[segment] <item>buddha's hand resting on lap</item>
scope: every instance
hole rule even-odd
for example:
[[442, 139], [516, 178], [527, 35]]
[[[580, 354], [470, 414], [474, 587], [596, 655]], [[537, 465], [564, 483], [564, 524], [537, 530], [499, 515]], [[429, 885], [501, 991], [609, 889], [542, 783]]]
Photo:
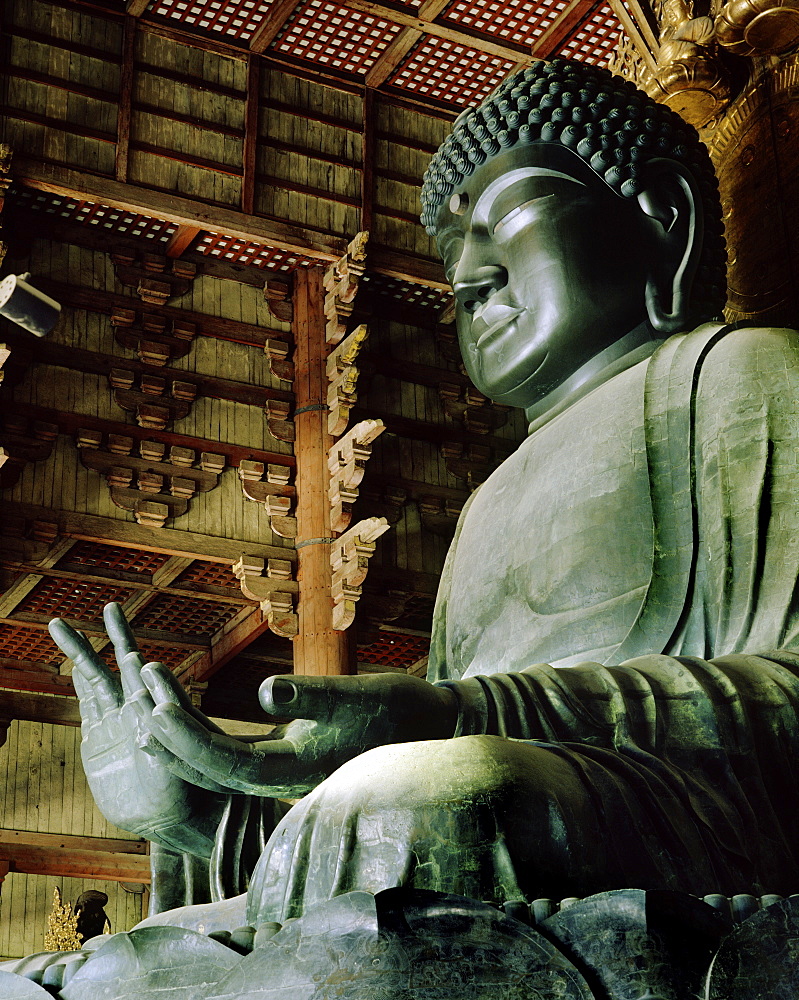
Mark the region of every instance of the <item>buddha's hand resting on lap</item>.
[[150, 724], [160, 746], [152, 749], [176, 775], [195, 782], [198, 770], [212, 789], [220, 788], [268, 797], [295, 797], [308, 792], [342, 764], [369, 749], [392, 743], [448, 738], [454, 735], [457, 715], [453, 692], [409, 675], [383, 674], [364, 676], [273, 677], [262, 683], [259, 698], [267, 713], [294, 721], [276, 727], [265, 739], [246, 744], [206, 727], [174, 693], [176, 681], [161, 664], [148, 664], [140, 672], [156, 704]]
[[[107, 819], [124, 829], [168, 847], [208, 857], [212, 851], [214, 831], [225, 802], [222, 789], [196, 775], [196, 782], [187, 767], [181, 775], [165, 766], [163, 748], [157, 746], [151, 719], [156, 703], [143, 680], [144, 661], [119, 605], [111, 604], [104, 609], [104, 621], [115, 650], [119, 674], [111, 671], [84, 636], [59, 618], [50, 623], [50, 633], [64, 654], [74, 662], [73, 682], [79, 698], [82, 721], [81, 760], [96, 803]], [[193, 708], [181, 686], [169, 674], [170, 696], [197, 725], [222, 733], [213, 723]]]

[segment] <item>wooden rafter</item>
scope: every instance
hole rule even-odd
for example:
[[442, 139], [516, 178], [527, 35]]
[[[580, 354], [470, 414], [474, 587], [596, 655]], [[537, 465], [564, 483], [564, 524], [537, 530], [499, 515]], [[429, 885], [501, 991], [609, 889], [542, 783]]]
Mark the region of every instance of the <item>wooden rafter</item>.
[[126, 14], [130, 17], [137, 18], [144, 14], [151, 0], [127, 0], [126, 7]]
[[170, 238], [164, 247], [165, 256], [175, 259], [180, 258], [196, 238], [203, 231], [196, 226], [184, 225], [180, 225]]
[[581, 21], [586, 19], [598, 0], [571, 0], [546, 31], [542, 33], [532, 46], [531, 53], [534, 58], [543, 59], [549, 58], [561, 45]]
[[394, 39], [366, 74], [365, 80], [367, 88], [377, 88], [387, 81], [423, 35], [419, 29], [411, 27], [405, 27]]
[[115, 173], [116, 181], [127, 181], [131, 125], [131, 107], [134, 79], [134, 66], [137, 22], [135, 17], [127, 16], [124, 22], [122, 48], [122, 65], [121, 69], [116, 142]]
[[250, 51], [254, 53], [262, 53], [270, 46], [272, 42], [280, 32], [298, 5], [298, 0], [275, 0], [268, 9], [267, 15], [254, 33], [250, 41]]

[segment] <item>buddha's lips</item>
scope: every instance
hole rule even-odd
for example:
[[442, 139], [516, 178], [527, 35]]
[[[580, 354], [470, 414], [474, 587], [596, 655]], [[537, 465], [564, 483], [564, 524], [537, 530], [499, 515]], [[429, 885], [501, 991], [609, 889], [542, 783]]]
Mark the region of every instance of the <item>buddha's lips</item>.
[[479, 309], [472, 320], [471, 329], [473, 334], [476, 338], [475, 342], [478, 347], [495, 333], [506, 326], [524, 311], [523, 308], [500, 304], [493, 304], [489, 303]]

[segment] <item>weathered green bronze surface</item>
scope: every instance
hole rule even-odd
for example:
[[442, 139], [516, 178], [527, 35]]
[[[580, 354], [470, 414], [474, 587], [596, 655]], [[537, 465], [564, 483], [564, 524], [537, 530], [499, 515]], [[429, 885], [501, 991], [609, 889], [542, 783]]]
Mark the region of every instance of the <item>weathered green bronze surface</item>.
[[[747, 932], [730, 935], [734, 919], [767, 920], [769, 895], [799, 889], [799, 604], [799, 344], [790, 330], [727, 328], [717, 321], [724, 299], [721, 213], [709, 159], [690, 127], [634, 89], [589, 66], [557, 62], [528, 69], [460, 119], [425, 176], [422, 220], [436, 236], [456, 295], [458, 334], [467, 370], [482, 393], [527, 409], [531, 435], [471, 499], [461, 518], [438, 594], [429, 683], [410, 676], [272, 678], [260, 690], [264, 710], [292, 721], [250, 745], [228, 737], [194, 709], [164, 666], [144, 663], [117, 607], [105, 613], [121, 672], [115, 675], [65, 622], [52, 623], [53, 636], [72, 661], [84, 719], [83, 766], [107, 818], [159, 846], [155, 898], [176, 902], [175, 879], [184, 851], [209, 868], [208, 889], [72, 962], [61, 997], [323, 998], [566, 997], [616, 1000], [697, 995], [720, 940], [726, 966], [713, 973], [713, 996], [750, 997], [732, 973]], [[57, 957], [32, 959], [19, 973], [60, 986]], [[785, 943], [798, 933], [794, 906], [783, 907], [770, 924]], [[779, 957], [768, 982], [793, 983], [791, 961]], [[290, 810], [276, 800], [302, 797]]]

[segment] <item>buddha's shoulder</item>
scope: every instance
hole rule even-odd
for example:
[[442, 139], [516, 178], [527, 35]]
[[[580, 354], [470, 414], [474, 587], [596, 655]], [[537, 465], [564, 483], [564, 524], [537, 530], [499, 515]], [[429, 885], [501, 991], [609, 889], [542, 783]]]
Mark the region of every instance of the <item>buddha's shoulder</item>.
[[739, 377], [750, 378], [754, 376], [767, 377], [771, 374], [784, 374], [792, 368], [799, 377], [799, 331], [789, 328], [752, 326], [736, 326], [719, 338], [708, 351], [702, 362], [702, 378], [720, 377], [725, 379]]

